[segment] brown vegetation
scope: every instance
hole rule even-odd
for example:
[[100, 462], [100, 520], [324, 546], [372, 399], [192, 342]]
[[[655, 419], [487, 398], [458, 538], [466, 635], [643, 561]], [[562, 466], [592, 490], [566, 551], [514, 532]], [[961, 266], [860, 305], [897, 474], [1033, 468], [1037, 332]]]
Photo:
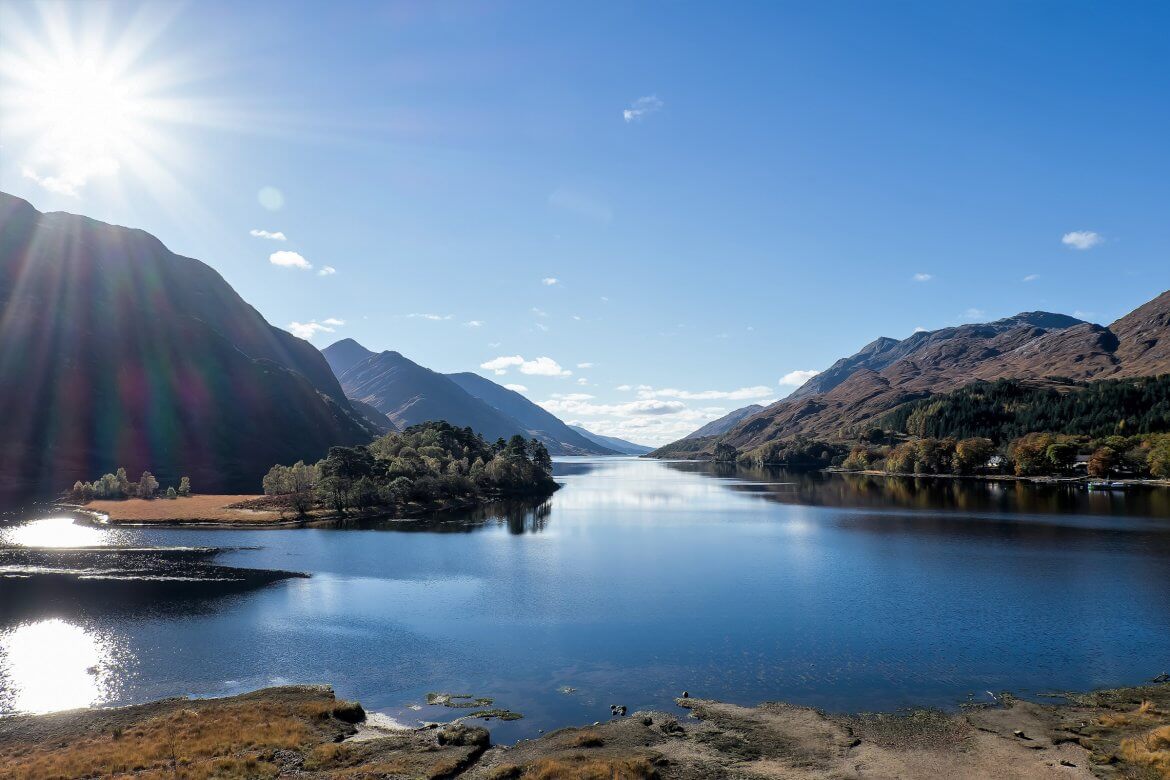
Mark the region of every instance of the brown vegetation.
[[258, 498], [256, 495], [197, 495], [169, 500], [128, 499], [124, 500], [95, 500], [84, 505], [87, 510], [108, 515], [111, 523], [203, 523], [266, 524], [281, 521], [281, 513], [275, 509], [262, 509], [244, 508], [236, 505]]

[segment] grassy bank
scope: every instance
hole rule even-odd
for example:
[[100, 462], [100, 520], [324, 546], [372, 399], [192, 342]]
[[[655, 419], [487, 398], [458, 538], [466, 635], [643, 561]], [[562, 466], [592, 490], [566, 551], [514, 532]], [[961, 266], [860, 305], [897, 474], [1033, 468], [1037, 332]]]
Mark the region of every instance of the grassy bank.
[[274, 778], [282, 775], [312, 778], [466, 778], [470, 780], [714, 780], [718, 778], [930, 778], [1128, 778], [1132, 780], [1170, 779], [1170, 685], [1162, 684], [1068, 696], [1066, 704], [1036, 704], [1001, 695], [997, 705], [969, 707], [958, 713], [920, 710], [886, 714], [835, 715], [775, 702], [747, 707], [694, 698], [679, 698], [671, 712], [638, 712], [580, 728], [569, 728], [511, 746], [490, 748], [487, 730], [464, 724], [436, 724], [411, 730], [366, 723], [361, 705], [337, 700], [329, 688], [309, 686], [276, 688], [229, 698], [200, 700], [174, 699], [125, 708], [0, 718], [0, 776], [16, 778]]

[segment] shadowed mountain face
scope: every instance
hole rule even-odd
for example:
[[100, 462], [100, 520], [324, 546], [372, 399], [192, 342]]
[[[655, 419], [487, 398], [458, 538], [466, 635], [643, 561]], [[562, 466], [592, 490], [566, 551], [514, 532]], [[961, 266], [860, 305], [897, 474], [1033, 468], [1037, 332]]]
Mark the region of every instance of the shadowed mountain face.
[[351, 339], [343, 339], [323, 350], [326, 359], [335, 370], [345, 392], [357, 406], [374, 409], [400, 428], [428, 421], [443, 420], [460, 427], [470, 427], [489, 441], [519, 435], [540, 440], [552, 455], [596, 454], [616, 454], [613, 450], [593, 442], [572, 430], [557, 418], [523, 396], [475, 374], [467, 373], [444, 375], [426, 368], [393, 351], [374, 353]]
[[[745, 419], [702, 445], [703, 453], [722, 440], [744, 451], [766, 443], [801, 436], [824, 439], [849, 439], [878, 416], [904, 403], [957, 389], [976, 380], [1011, 378], [1037, 380], [1068, 378], [1081, 381], [1151, 375], [1170, 371], [1170, 292], [1164, 293], [1106, 328], [1059, 314], [1032, 311], [994, 322], [917, 333], [904, 340], [880, 338], [811, 379], [790, 396]], [[657, 454], [702, 454], [680, 442], [661, 449]]]
[[0, 420], [0, 473], [5, 474], [5, 493], [52, 493], [124, 465], [133, 476], [149, 469], [167, 486], [187, 474], [200, 492], [258, 490], [261, 477], [273, 463], [322, 458], [330, 445], [368, 441], [372, 428], [353, 412], [329, 366], [312, 345], [270, 325], [212, 269], [199, 261], [173, 254], [150, 234], [64, 213], [41, 214], [23, 200], [0, 193]]
[[619, 451], [582, 434], [521, 394], [471, 372], [462, 372], [446, 376], [471, 395], [481, 400], [520, 423], [530, 435], [546, 443], [555, 442], [561, 451], [556, 454], [614, 454]]

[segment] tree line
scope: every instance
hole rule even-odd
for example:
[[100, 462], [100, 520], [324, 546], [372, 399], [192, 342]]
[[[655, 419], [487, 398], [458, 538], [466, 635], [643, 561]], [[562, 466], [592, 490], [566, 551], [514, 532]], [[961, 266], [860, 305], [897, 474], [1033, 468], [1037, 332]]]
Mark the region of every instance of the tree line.
[[1094, 437], [1034, 431], [999, 445], [987, 437], [971, 437], [963, 439], [925, 437], [889, 445], [862, 442], [854, 447], [840, 465], [847, 470], [880, 470], [888, 473], [947, 474], [1009, 473], [1019, 476], [1079, 476], [1078, 461], [1082, 461], [1089, 477], [1107, 478], [1116, 476], [1170, 479], [1170, 434]]
[[[125, 499], [134, 498], [153, 499], [159, 497], [160, 484], [151, 472], [145, 470], [137, 481], [131, 482], [124, 467], [120, 467], [115, 474], [108, 473], [93, 482], [76, 481], [69, 492], [69, 498], [82, 503], [96, 499]], [[190, 478], [183, 476], [177, 487], [171, 485], [160, 495], [170, 499], [189, 496], [191, 492]]]
[[390, 432], [368, 445], [331, 448], [325, 458], [313, 464], [274, 465], [262, 480], [265, 495], [282, 497], [300, 515], [319, 505], [329, 507], [339, 513], [376, 507], [394, 508], [403, 505], [549, 495], [557, 488], [552, 478], [552, 460], [543, 443], [517, 435], [490, 444], [470, 428], [458, 428], [441, 420], [414, 425], [402, 432]]

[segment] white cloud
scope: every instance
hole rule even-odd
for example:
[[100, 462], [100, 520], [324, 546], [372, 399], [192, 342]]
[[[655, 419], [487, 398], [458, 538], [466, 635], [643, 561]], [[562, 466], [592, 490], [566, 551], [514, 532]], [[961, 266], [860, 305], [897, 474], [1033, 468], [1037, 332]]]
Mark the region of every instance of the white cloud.
[[29, 165], [22, 166], [22, 176], [33, 181], [45, 189], [60, 194], [77, 197], [80, 189], [88, 183], [89, 179], [98, 176], [109, 176], [117, 174], [120, 168], [118, 161], [109, 155], [98, 153], [93, 150], [56, 150], [46, 154], [42, 162], [55, 172], [41, 175], [36, 168]]
[[525, 393], [529, 390], [526, 386], [519, 384], [507, 384], [503, 385], [506, 389], [508, 389], [518, 393]]
[[554, 399], [566, 401], [586, 401], [596, 398], [593, 395], [584, 393], [571, 393], [567, 394], [553, 393], [550, 397]]
[[578, 377], [576, 381], [577, 385], [586, 386], [589, 384], [587, 377]]
[[1040, 278], [1040, 274], [1029, 274], [1022, 278], [1022, 282], [1031, 282], [1036, 280]]
[[312, 269], [312, 266], [303, 256], [296, 252], [285, 250], [281, 250], [271, 254], [269, 260], [271, 264], [283, 267], [291, 267], [306, 270]]
[[549, 331], [549, 326], [543, 323], [538, 322], [534, 324], [539, 331], [545, 332]]
[[484, 322], [479, 320], [471, 320], [464, 323], [466, 327], [477, 328], [484, 326]]
[[539, 357], [530, 361], [524, 361], [519, 367], [520, 372], [529, 375], [550, 376], [568, 376], [572, 374], [571, 370], [564, 369], [554, 360], [548, 357]]
[[1088, 250], [1104, 242], [1104, 237], [1097, 233], [1092, 231], [1073, 231], [1063, 235], [1061, 241], [1065, 245], [1078, 250]]
[[966, 309], [962, 316], [963, 319], [974, 320], [978, 320], [984, 318], [986, 314], [984, 310], [973, 307]]
[[453, 315], [440, 315], [432, 313], [412, 313], [405, 315], [406, 318], [415, 319], [422, 319], [430, 321], [445, 321], [453, 319]]
[[927, 330], [927, 329], [921, 326], [918, 326], [914, 328], [913, 333], [929, 332]]
[[327, 265], [322, 267], [318, 272], [318, 276], [328, 276], [333, 275], [337, 272], [335, 268]]
[[559, 279], [552, 277], [546, 277], [541, 280], [543, 285], [548, 286], [555, 286], [559, 284]]
[[921, 273], [915, 273], [912, 278], [914, 282], [926, 282], [931, 280], [934, 278], [932, 274], [919, 272]]
[[539, 317], [543, 318], [548, 316], [547, 312], [543, 310], [538, 307], [533, 307], [531, 310], [533, 314]]
[[313, 338], [318, 332], [333, 333], [336, 328], [344, 325], [345, 321], [337, 318], [328, 318], [321, 321], [313, 320], [304, 323], [298, 322], [292, 322], [286, 327], [292, 334], [300, 338], [308, 340]]
[[253, 229], [249, 231], [251, 236], [271, 240], [280, 241], [282, 242], [287, 240], [286, 235], [282, 232], [278, 231], [272, 232], [260, 229]]
[[655, 95], [649, 95], [637, 99], [627, 108], [623, 110], [623, 120], [628, 123], [642, 120], [646, 117], [660, 110], [664, 105], [663, 101]]
[[651, 388], [639, 388], [638, 395], [642, 398], [673, 398], [687, 400], [713, 400], [717, 399], [738, 400], [754, 399], [766, 397], [772, 394], [772, 389], [766, 386], [753, 386], [730, 391], [709, 390], [703, 391], [689, 391], [672, 388], [655, 389]]
[[594, 363], [590, 362], [582, 362], [575, 365], [579, 369], [588, 369], [594, 367]]
[[794, 370], [781, 377], [778, 383], [783, 386], [789, 386], [798, 387], [821, 372], [814, 370]]
[[633, 389], [631, 385], [627, 384], [623, 384], [616, 387], [617, 391], [629, 391]]
[[552, 358], [544, 356], [528, 361], [518, 354], [510, 356], [501, 356], [480, 364], [480, 368], [493, 371], [497, 375], [505, 375], [510, 368], [517, 368], [522, 374], [540, 376], [569, 376], [573, 372], [563, 368]]

